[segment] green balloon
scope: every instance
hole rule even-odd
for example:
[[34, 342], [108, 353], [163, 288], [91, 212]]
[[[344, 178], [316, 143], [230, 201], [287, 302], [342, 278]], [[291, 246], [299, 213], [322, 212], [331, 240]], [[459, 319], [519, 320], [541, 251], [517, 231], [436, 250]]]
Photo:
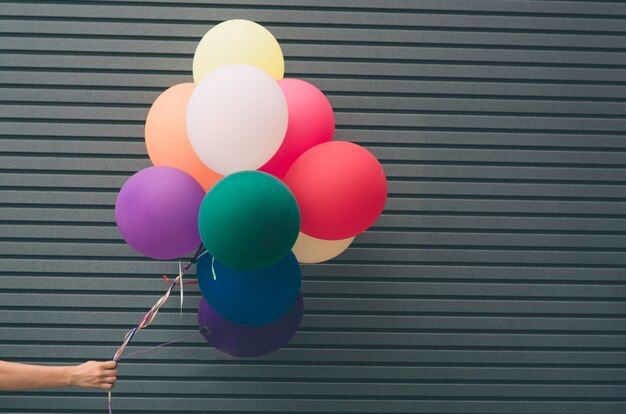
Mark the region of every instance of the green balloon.
[[291, 191], [283, 182], [271, 175], [256, 171], [242, 171], [227, 176], [218, 182], [206, 195], [200, 208], [199, 217], [199, 230], [202, 241], [209, 252], [220, 263], [239, 270], [256, 270], [269, 267], [277, 263], [290, 252], [299, 234], [300, 222], [300, 214], [297, 202]]

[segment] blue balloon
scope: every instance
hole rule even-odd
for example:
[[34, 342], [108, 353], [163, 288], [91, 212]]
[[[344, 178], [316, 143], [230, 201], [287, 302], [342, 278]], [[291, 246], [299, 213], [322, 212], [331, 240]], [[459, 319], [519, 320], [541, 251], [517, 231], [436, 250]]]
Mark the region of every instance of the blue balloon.
[[249, 271], [239, 270], [228, 267], [220, 263], [207, 253], [200, 258], [197, 265], [197, 277], [202, 294], [213, 309], [225, 319], [243, 326], [263, 326], [277, 321], [289, 312], [295, 304], [300, 292], [301, 282], [301, 273], [299, 265], [295, 255], [291, 252], [275, 265], [265, 269]]

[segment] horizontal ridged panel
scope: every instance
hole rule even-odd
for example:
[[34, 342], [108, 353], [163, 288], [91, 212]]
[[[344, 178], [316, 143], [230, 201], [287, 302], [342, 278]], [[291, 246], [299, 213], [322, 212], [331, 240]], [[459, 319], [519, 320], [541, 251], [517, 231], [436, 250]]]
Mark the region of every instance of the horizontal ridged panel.
[[[382, 217], [342, 255], [329, 263], [303, 266], [304, 323], [295, 338], [280, 353], [246, 361], [222, 355], [198, 338], [124, 361], [114, 399], [114, 413], [247, 412], [496, 414], [617, 413], [625, 412], [626, 358], [626, 209], [626, 97], [626, 6], [622, 2], [454, 0], [351, 1], [235, 0], [221, 3], [204, 0], [70, 0], [44, 1], [3, 1], [0, 10], [0, 358], [26, 362], [69, 363], [109, 358], [126, 332], [168, 286], [159, 275], [176, 273], [177, 263], [144, 259], [124, 243], [115, 227], [114, 206], [118, 189], [131, 174], [150, 165], [143, 140], [144, 120], [153, 100], [170, 85], [191, 81], [191, 63], [198, 39], [214, 24], [230, 18], [248, 18], [266, 25], [281, 43], [286, 59], [286, 76], [304, 79], [324, 90], [336, 112], [336, 139], [360, 143], [380, 158], [389, 180], [389, 197]], [[0, 411], [8, 413], [90, 413], [104, 411], [107, 403], [101, 392], [68, 389], [1, 393]], [[172, 340], [194, 330], [199, 293], [193, 285], [185, 290], [184, 314], [179, 313], [177, 296], [160, 312], [154, 325], [133, 340], [129, 352]]]

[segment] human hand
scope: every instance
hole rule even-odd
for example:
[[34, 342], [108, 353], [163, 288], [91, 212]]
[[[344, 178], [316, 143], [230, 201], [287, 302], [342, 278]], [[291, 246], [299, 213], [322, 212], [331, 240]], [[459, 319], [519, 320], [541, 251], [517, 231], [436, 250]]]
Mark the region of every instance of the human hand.
[[96, 361], [89, 361], [79, 365], [71, 367], [70, 378], [70, 383], [72, 386], [76, 386], [84, 388], [99, 388], [108, 390], [112, 389], [117, 379], [117, 362], [113, 361], [100, 362]]

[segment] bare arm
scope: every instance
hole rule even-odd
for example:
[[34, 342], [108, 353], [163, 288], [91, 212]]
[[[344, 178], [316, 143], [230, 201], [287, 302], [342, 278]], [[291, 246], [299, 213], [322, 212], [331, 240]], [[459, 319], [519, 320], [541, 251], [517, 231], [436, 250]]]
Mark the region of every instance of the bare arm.
[[70, 386], [76, 386], [84, 388], [92, 388], [111, 389], [116, 381], [117, 373], [117, 363], [113, 361], [101, 362], [91, 361], [75, 366], [48, 366], [32, 365], [0, 361], [0, 390], [21, 390], [43, 388], [50, 388]]

